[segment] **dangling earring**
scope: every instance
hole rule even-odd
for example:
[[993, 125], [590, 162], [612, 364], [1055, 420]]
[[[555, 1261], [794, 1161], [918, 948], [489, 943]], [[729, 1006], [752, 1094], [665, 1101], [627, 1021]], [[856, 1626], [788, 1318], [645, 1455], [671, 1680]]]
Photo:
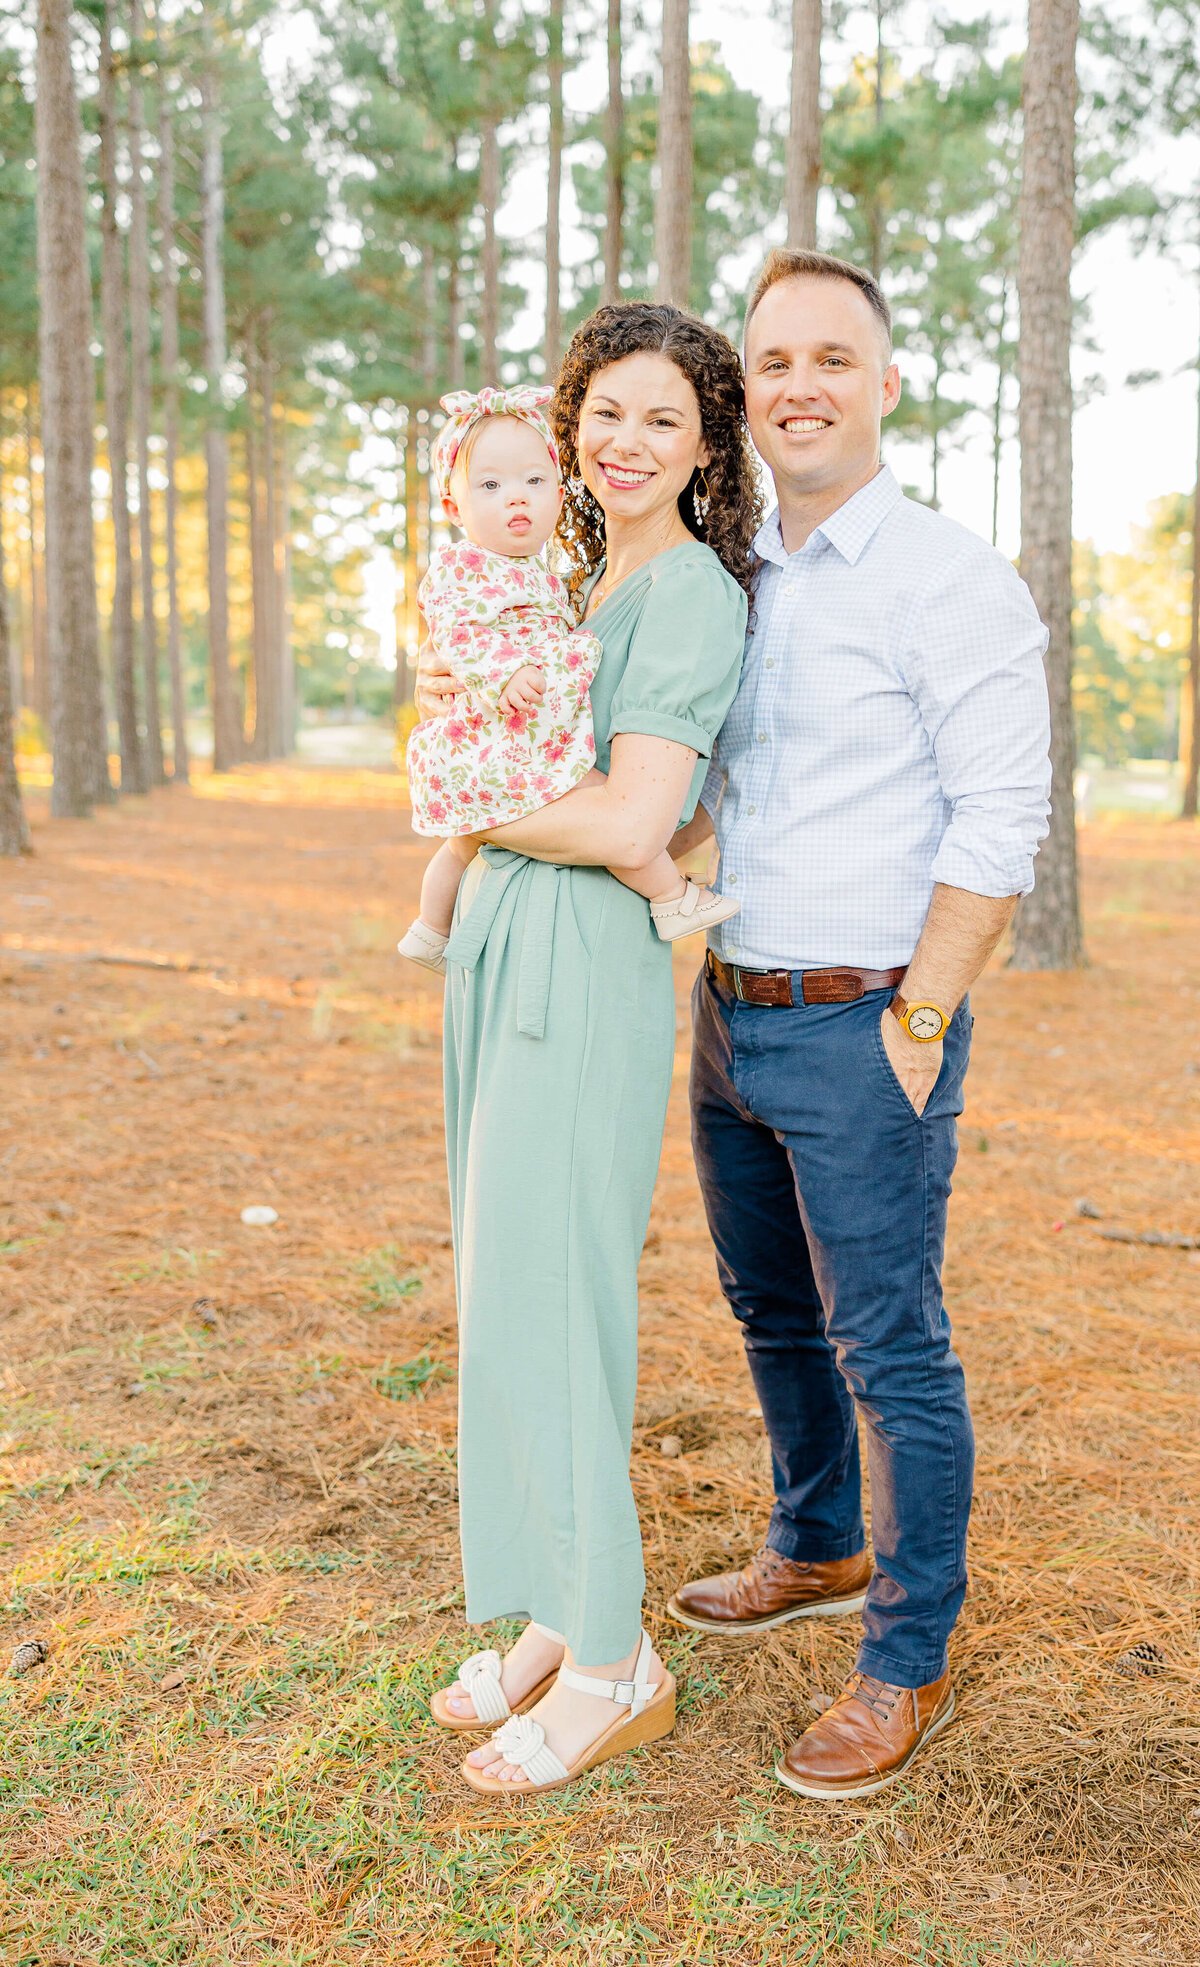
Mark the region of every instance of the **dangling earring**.
[[711, 496], [705, 470], [702, 468], [693, 492], [693, 505], [697, 524], [701, 526], [705, 524]]

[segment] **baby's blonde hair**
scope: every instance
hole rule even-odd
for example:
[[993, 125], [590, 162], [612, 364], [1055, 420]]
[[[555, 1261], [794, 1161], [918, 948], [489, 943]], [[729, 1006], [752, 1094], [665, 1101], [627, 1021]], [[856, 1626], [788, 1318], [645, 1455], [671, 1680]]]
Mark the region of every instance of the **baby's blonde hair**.
[[[480, 434], [485, 426], [502, 421], [509, 421], [530, 428], [535, 428], [526, 418], [494, 412], [479, 416], [468, 428], [460, 443], [446, 488], [453, 496], [453, 489], [460, 473], [464, 474], [469, 466], [471, 455]], [[547, 445], [547, 454], [557, 476], [561, 476], [557, 462]]]

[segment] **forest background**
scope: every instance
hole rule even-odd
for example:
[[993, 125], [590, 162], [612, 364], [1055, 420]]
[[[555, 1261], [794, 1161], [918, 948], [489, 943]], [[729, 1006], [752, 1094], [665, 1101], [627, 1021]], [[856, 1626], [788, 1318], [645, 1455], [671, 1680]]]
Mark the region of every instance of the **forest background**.
[[[574, 327], [605, 293], [648, 294], [662, 287], [665, 134], [659, 118], [670, 22], [635, 6], [551, 3], [545, 13], [488, 1], [293, 4], [94, 1], [64, 9], [80, 119], [97, 388], [92, 479], [95, 582], [112, 741], [131, 787], [187, 772], [188, 751], [212, 751], [212, 677], [231, 679], [218, 713], [217, 763], [287, 753], [304, 719], [381, 716], [408, 699], [419, 628], [415, 590], [442, 523], [429, 489], [428, 448], [445, 388], [547, 375]], [[1074, 544], [1074, 701], [1078, 756], [1089, 774], [1134, 765], [1133, 803], [1175, 805], [1174, 763], [1188, 750], [1194, 496], [1188, 474], [1200, 293], [1200, 146], [1193, 131], [1197, 62], [1194, 0], [1143, 0], [1125, 15], [1082, 21], [1075, 223], [1082, 267], [1074, 319], [1075, 412], [1086, 428], [1078, 505], [1104, 532]], [[1005, 11], [950, 14], [916, 0], [840, 1], [819, 20], [819, 242], [878, 270], [896, 309], [905, 394], [886, 446], [907, 488], [1017, 552], [1018, 248], [1023, 20]], [[0, 23], [0, 529], [18, 746], [33, 767], [50, 725], [36, 219], [36, 9], [28, 0]], [[789, 20], [768, 5], [691, 15], [687, 299], [736, 335], [747, 276], [787, 228]], [[214, 583], [214, 496], [222, 506], [221, 581]]]

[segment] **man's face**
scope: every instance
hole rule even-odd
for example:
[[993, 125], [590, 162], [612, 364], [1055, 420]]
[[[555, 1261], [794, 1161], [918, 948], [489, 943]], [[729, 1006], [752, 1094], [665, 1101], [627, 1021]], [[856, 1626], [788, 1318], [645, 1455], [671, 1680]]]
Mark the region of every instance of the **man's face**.
[[894, 408], [900, 393], [899, 373], [890, 359], [881, 322], [860, 290], [846, 279], [799, 276], [777, 282], [766, 294], [751, 318], [745, 350], [747, 415], [753, 441], [782, 491], [821, 493], [866, 483], [878, 459], [881, 418]]

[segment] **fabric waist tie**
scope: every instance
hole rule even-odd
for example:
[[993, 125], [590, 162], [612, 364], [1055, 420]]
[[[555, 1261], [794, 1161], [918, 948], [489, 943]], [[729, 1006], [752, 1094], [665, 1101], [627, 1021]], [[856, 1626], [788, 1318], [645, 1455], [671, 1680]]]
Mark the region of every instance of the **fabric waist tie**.
[[540, 1040], [544, 1038], [551, 977], [555, 916], [560, 880], [567, 870], [552, 863], [536, 862], [508, 850], [486, 846], [479, 850], [487, 868], [472, 903], [453, 931], [445, 951], [446, 961], [474, 971], [486, 944], [511, 878], [521, 870], [529, 870], [527, 903], [518, 972], [517, 1005], [519, 1033]]

